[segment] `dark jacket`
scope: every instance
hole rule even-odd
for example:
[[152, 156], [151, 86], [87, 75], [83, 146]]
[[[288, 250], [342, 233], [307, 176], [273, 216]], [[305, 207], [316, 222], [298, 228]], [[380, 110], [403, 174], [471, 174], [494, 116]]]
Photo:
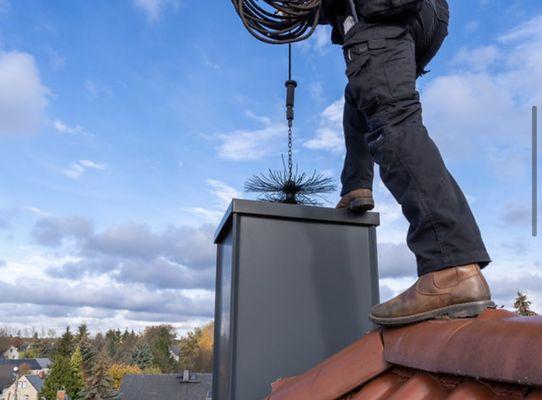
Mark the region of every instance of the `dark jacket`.
[[332, 42], [335, 44], [342, 44], [343, 40], [342, 24], [344, 20], [349, 13], [349, 7], [346, 0], [322, 0], [319, 23], [333, 26], [332, 37]]

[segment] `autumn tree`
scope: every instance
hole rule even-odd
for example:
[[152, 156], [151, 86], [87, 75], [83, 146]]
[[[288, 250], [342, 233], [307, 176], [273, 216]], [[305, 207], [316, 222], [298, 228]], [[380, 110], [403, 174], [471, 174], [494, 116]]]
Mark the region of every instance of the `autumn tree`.
[[142, 370], [136, 365], [116, 364], [112, 364], [109, 369], [109, 373], [113, 380], [114, 384], [114, 388], [118, 390], [121, 386], [122, 380], [126, 375], [138, 375], [142, 373]]
[[0, 354], [2, 354], [10, 347], [11, 343], [11, 339], [6, 328], [0, 328]]
[[528, 317], [537, 315], [538, 314], [530, 309], [531, 303], [528, 299], [526, 294], [518, 291], [514, 306], [515, 309], [517, 314], [523, 316], [528, 316]]
[[83, 395], [84, 400], [115, 400], [119, 398], [119, 393], [115, 388], [113, 379], [109, 373], [110, 364], [106, 353], [102, 351], [96, 357], [92, 373], [86, 381], [86, 386]]
[[213, 346], [214, 324], [210, 323], [201, 328], [197, 328], [190, 332], [180, 340], [181, 357], [180, 355], [180, 367], [182, 371], [186, 369], [199, 372], [211, 372], [213, 367]]

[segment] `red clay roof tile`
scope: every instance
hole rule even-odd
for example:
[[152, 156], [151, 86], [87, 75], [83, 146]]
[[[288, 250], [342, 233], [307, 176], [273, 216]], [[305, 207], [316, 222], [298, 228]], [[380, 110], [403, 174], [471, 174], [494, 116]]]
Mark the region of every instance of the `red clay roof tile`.
[[[542, 386], [542, 366], [538, 361], [542, 355], [542, 317], [524, 318], [503, 310], [488, 310], [475, 319], [429, 321], [415, 325], [370, 333], [354, 344], [302, 375], [277, 381], [272, 386], [273, 391], [267, 400], [475, 400], [524, 399], [533, 400], [542, 400], [542, 388], [536, 389], [532, 386]], [[384, 339], [383, 347], [381, 333]]]
[[426, 371], [476, 377], [499, 381], [531, 385], [542, 385], [542, 368], [540, 361], [542, 354], [542, 317], [520, 317], [513, 313], [500, 310], [487, 310], [479, 318], [459, 320], [436, 320], [394, 329], [385, 330], [383, 334], [385, 351], [384, 356], [388, 362]]
[[304, 400], [308, 399], [315, 400], [336, 399], [351, 391], [361, 384], [384, 372], [390, 366], [383, 360], [383, 347], [380, 332], [375, 331], [368, 334], [361, 340], [353, 344], [315, 367], [306, 373], [297, 377], [280, 380], [272, 384], [273, 391], [268, 400]]

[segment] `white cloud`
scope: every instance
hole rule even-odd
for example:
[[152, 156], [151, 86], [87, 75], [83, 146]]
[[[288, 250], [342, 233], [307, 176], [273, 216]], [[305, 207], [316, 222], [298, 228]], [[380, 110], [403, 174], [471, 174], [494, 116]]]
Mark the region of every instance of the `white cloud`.
[[287, 133], [287, 126], [282, 123], [271, 123], [269, 119], [265, 117], [260, 117], [260, 122], [264, 125], [262, 128], [253, 130], [238, 130], [227, 133], [220, 133], [215, 136], [222, 142], [218, 149], [220, 157], [230, 160], [237, 161], [244, 161], [259, 160], [276, 151], [279, 143], [279, 138], [285, 137]]
[[321, 113], [320, 118], [319, 126], [314, 137], [308, 140], [304, 144], [305, 147], [310, 149], [325, 150], [339, 153], [344, 152], [344, 138], [342, 121], [344, 104], [344, 99], [341, 99], [334, 102], [330, 105]]
[[34, 59], [29, 53], [15, 52], [0, 52], [0, 135], [24, 135], [38, 132], [43, 122], [47, 103], [48, 90], [41, 82], [39, 71]]
[[27, 208], [25, 209], [37, 215], [44, 217], [52, 216], [52, 214], [48, 212], [44, 211], [37, 207], [29, 206], [24, 208]]
[[223, 206], [228, 206], [233, 198], [238, 198], [242, 197], [241, 193], [237, 190], [221, 181], [211, 179], [207, 179], [207, 183], [211, 188], [211, 192], [219, 199]]
[[79, 160], [79, 161], [70, 165], [70, 167], [64, 170], [64, 174], [68, 177], [72, 179], [78, 179], [90, 169], [102, 171], [107, 169], [107, 165], [102, 163], [98, 163], [90, 160]]
[[208, 184], [209, 190], [216, 200], [214, 202], [214, 207], [210, 208], [196, 207], [185, 207], [183, 210], [190, 213], [204, 218], [205, 221], [215, 223], [221, 220], [224, 214], [225, 209], [228, 207], [232, 199], [237, 198], [242, 198], [243, 196], [241, 192], [225, 183], [221, 181], [212, 179], [207, 179], [206, 183]]
[[106, 169], [106, 165], [102, 163], [98, 163], [90, 160], [79, 160], [79, 164], [87, 168], [100, 170], [104, 170]]
[[85, 129], [81, 126], [80, 125], [70, 126], [61, 120], [58, 119], [53, 121], [53, 125], [54, 129], [60, 133], [77, 134], [86, 134], [86, 133]]
[[176, 11], [179, 7], [181, 2], [178, 0], [132, 0], [135, 7], [141, 10], [145, 13], [147, 17], [150, 22], [155, 22], [159, 20], [164, 11], [170, 8]]

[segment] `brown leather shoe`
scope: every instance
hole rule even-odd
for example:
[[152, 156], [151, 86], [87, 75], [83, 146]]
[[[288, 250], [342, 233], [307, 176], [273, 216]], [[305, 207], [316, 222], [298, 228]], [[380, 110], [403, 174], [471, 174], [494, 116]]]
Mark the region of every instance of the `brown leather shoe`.
[[343, 196], [335, 208], [339, 209], [348, 207], [350, 211], [357, 212], [363, 212], [374, 209], [374, 200], [372, 195], [372, 191], [368, 189], [357, 189], [350, 192]]
[[379, 325], [388, 326], [403, 325], [435, 318], [461, 318], [478, 316], [484, 309], [496, 306], [491, 300], [490, 289], [477, 264], [454, 267], [422, 275], [413, 286], [394, 298], [384, 303], [374, 306], [368, 318]]

